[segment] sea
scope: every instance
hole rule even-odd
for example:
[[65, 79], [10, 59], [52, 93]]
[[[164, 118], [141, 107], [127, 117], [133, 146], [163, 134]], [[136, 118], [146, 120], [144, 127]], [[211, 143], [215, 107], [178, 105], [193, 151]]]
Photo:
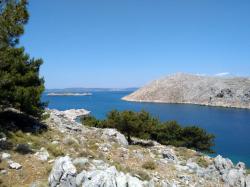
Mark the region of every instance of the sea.
[[215, 135], [215, 145], [213, 148], [217, 155], [219, 154], [232, 160], [235, 164], [240, 161], [245, 162], [248, 168], [250, 167], [250, 109], [241, 109], [217, 107], [203, 106], [188, 104], [178, 104], [146, 103], [130, 102], [121, 100], [121, 98], [131, 93], [131, 91], [95, 91], [89, 96], [48, 96], [46, 92], [42, 96], [42, 100], [48, 102], [48, 108], [51, 109], [65, 110], [70, 109], [79, 109], [83, 108], [89, 110], [93, 116], [99, 119], [103, 119], [109, 111], [116, 109], [121, 111], [126, 110], [140, 111], [143, 110], [150, 112], [153, 116], [158, 118], [162, 121], [175, 120], [183, 126], [195, 125], [206, 129], [206, 131]]

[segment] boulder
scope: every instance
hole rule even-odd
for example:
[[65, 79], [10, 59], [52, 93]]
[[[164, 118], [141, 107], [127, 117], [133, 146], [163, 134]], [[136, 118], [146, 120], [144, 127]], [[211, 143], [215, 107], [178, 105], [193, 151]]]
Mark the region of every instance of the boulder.
[[7, 170], [3, 169], [1, 171], [0, 169], [0, 174], [4, 175], [8, 173]]
[[245, 163], [241, 162], [239, 162], [237, 163], [235, 168], [241, 170], [245, 170], [246, 166], [245, 168]]
[[76, 169], [71, 160], [68, 156], [64, 156], [66, 157], [61, 157], [56, 160], [53, 167], [48, 179], [49, 185], [51, 187], [76, 187], [76, 177], [77, 173]]
[[125, 174], [121, 172], [118, 172], [114, 166], [113, 166], [104, 170], [100, 170], [84, 171], [77, 175], [76, 180], [77, 187], [78, 186], [86, 187], [84, 186], [93, 187], [98, 187], [96, 186], [105, 187], [146, 187], [148, 186], [148, 182], [144, 182], [135, 177], [130, 176], [129, 174]]
[[177, 162], [178, 161], [177, 156], [173, 153], [174, 152], [169, 149], [164, 149], [166, 150], [163, 150], [162, 154], [163, 158], [169, 160], [167, 161]]
[[230, 159], [224, 158], [220, 155], [218, 155], [214, 160], [214, 164], [216, 169], [218, 170], [220, 174], [223, 174], [228, 172], [228, 170], [232, 169], [234, 166], [231, 160]]
[[246, 185], [246, 187], [250, 187], [250, 174], [248, 175], [247, 175], [245, 179]]
[[231, 187], [245, 187], [245, 177], [242, 170], [232, 169], [227, 173], [222, 176], [223, 181]]
[[188, 168], [195, 172], [199, 170], [200, 168], [200, 167], [196, 162], [192, 162], [192, 160], [188, 160], [186, 164], [187, 167], [190, 167]]
[[54, 114], [59, 117], [63, 117], [71, 121], [72, 122], [74, 122], [77, 118], [82, 116], [89, 115], [90, 111], [88, 111], [84, 109], [71, 109], [69, 110], [61, 111], [55, 110], [51, 110], [53, 113]]
[[48, 152], [45, 148], [41, 148], [40, 151], [36, 152], [35, 155], [37, 158], [38, 159], [42, 161], [47, 161], [49, 157], [49, 153]]
[[88, 158], [82, 157], [78, 158], [77, 158], [73, 160], [73, 164], [75, 165], [79, 165], [82, 166], [86, 164], [87, 162], [88, 164]]
[[115, 142], [121, 145], [126, 146], [128, 145], [128, 142], [124, 135], [119, 132], [115, 129], [111, 129], [107, 128], [108, 129], [104, 129], [102, 133], [102, 137], [101, 135], [102, 138], [110, 140]]
[[8, 162], [9, 166], [10, 169], [14, 169], [18, 170], [22, 168], [22, 164], [21, 166], [19, 163], [12, 161], [10, 161]]
[[2, 153], [1, 158], [3, 160], [5, 160], [11, 158], [11, 155], [7, 153]]

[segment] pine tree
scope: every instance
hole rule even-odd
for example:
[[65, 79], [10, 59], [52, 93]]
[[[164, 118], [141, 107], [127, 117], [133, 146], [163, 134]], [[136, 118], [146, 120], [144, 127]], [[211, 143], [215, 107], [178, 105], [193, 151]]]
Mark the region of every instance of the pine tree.
[[39, 71], [40, 67], [43, 62], [42, 59], [38, 59], [30, 58], [28, 54], [25, 51], [24, 47], [17, 46], [19, 43], [19, 38], [24, 32], [24, 25], [28, 22], [29, 16], [27, 9], [27, 0], [8, 0], [2, 1], [0, 0], [0, 108], [12, 107], [17, 109], [25, 113], [39, 118], [43, 112], [45, 105], [40, 99], [41, 95], [44, 90], [44, 79], [39, 77]]

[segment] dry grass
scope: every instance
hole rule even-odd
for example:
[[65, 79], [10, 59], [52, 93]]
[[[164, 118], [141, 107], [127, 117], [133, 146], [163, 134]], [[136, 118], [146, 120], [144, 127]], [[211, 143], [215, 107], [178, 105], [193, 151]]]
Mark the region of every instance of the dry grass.
[[196, 159], [196, 163], [201, 167], [206, 168], [210, 165], [208, 164], [211, 164], [209, 161], [202, 156], [200, 157], [199, 157]]
[[176, 155], [180, 158], [184, 160], [187, 160], [196, 156], [196, 153], [193, 151], [189, 149], [182, 147], [176, 147], [175, 149]]
[[46, 146], [46, 148], [49, 152], [50, 153], [55, 157], [61, 156], [65, 155], [65, 153], [62, 147], [58, 145], [50, 144]]
[[154, 161], [150, 161], [152, 160], [148, 161], [147, 161], [143, 163], [142, 168], [149, 170], [155, 170], [157, 166]]
[[[9, 169], [7, 164], [5, 161], [1, 163], [1, 167], [3, 167], [7, 170], [8, 174], [0, 176], [0, 181], [2, 181], [2, 183], [0, 186], [8, 186], [28, 186], [34, 182], [35, 181], [47, 181], [48, 173], [48, 168], [51, 168], [52, 166], [46, 162], [42, 162], [37, 160], [34, 156], [29, 154], [25, 155], [21, 155], [13, 152], [12, 155], [12, 160], [19, 163], [23, 166], [21, 170], [15, 170]], [[18, 185], [17, 184], [18, 181]]]
[[249, 175], [250, 173], [250, 169], [246, 169], [246, 174]]

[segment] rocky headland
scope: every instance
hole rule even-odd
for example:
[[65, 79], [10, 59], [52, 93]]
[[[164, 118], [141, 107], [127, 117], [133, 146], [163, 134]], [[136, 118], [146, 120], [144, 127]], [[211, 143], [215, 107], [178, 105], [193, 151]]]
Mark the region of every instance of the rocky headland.
[[[244, 187], [250, 187], [250, 177], [244, 163], [240, 162], [235, 165], [230, 160], [219, 155], [213, 158], [196, 151], [181, 147], [165, 146], [153, 141], [147, 140], [133, 139], [133, 145], [129, 145], [125, 136], [114, 129], [99, 129], [85, 126], [72, 120], [73, 116], [85, 114], [86, 110], [73, 110], [67, 111], [47, 110], [49, 116], [44, 122], [48, 127], [47, 131], [39, 135], [18, 132], [9, 137], [2, 135], [0, 141], [1, 148], [0, 153], [1, 157], [0, 168], [0, 185], [5, 186], [24, 186], [41, 187], [45, 186], [56, 187], [118, 187], [153, 187], [204, 186], [213, 187], [217, 186]], [[10, 141], [17, 142], [15, 151], [4, 149], [4, 145]]]
[[159, 80], [156, 80], [149, 84], [141, 88], [133, 93], [125, 97], [122, 99], [128, 101], [143, 102], [173, 103], [188, 104], [193, 104], [213, 106], [244, 108], [250, 109], [250, 78], [242, 77], [229, 77], [207, 76], [196, 75], [181, 73], [176, 73], [178, 74], [171, 75]]

